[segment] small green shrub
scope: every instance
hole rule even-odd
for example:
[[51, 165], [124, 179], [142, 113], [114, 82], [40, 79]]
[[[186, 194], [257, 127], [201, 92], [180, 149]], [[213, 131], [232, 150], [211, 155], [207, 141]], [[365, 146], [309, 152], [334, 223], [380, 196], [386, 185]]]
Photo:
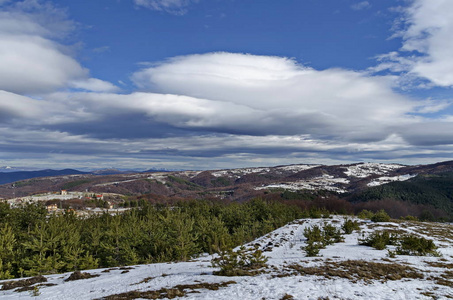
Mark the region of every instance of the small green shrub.
[[394, 257], [397, 255], [402, 255], [425, 256], [429, 255], [434, 256], [441, 256], [436, 250], [437, 248], [433, 241], [422, 237], [418, 237], [413, 235], [409, 235], [399, 236], [395, 234], [392, 234], [386, 231], [381, 232], [375, 232], [370, 235], [366, 238], [359, 241], [360, 245], [370, 246], [378, 250], [383, 250], [388, 245], [395, 245], [398, 247], [393, 251], [388, 251], [388, 257]]
[[396, 252], [394, 251], [388, 250], [387, 256], [390, 258], [395, 258], [396, 256]]
[[328, 245], [335, 243], [340, 242], [344, 240], [339, 229], [334, 226], [330, 224], [325, 224], [322, 228], [316, 225], [309, 228], [305, 228], [304, 235], [307, 239], [307, 245], [300, 248], [305, 251], [307, 256], [311, 257], [319, 254], [320, 249], [324, 249]]
[[312, 242], [314, 243], [307, 243], [307, 245], [303, 247], [301, 247], [302, 250], [306, 252], [306, 256], [309, 257], [313, 257], [318, 256], [320, 249], [326, 248], [320, 243], [316, 243]]
[[413, 235], [407, 235], [400, 238], [399, 245], [396, 249], [396, 254], [401, 255], [405, 255], [424, 256], [428, 255], [437, 256], [441, 255], [436, 251], [437, 248], [432, 240], [429, 240], [422, 237], [418, 237]]
[[308, 213], [310, 218], [321, 218], [323, 215], [323, 211], [317, 208], [313, 207], [309, 209]]
[[41, 295], [41, 293], [39, 287], [40, 286], [34, 286], [30, 293], [31, 296], [36, 297]]
[[316, 225], [313, 226], [308, 228], [305, 228], [304, 231], [304, 235], [307, 239], [308, 242], [322, 242], [323, 240], [323, 233], [320, 227]]
[[402, 220], [413, 221], [419, 221], [419, 219], [415, 216], [408, 215], [404, 217], [399, 218]]
[[338, 243], [344, 241], [344, 239], [342, 235], [341, 236], [341, 231], [336, 227], [330, 224], [326, 224], [323, 228], [323, 232], [324, 238], [323, 236], [323, 241], [326, 245], [330, 245], [336, 243]]
[[375, 213], [373, 217], [372, 216], [371, 221], [376, 222], [389, 222], [391, 219], [389, 215], [383, 210], [379, 210], [379, 211]]
[[342, 228], [345, 234], [350, 234], [355, 230], [359, 230], [360, 228], [359, 224], [357, 221], [353, 221], [349, 219], [346, 219], [342, 226]]
[[362, 210], [357, 216], [361, 219], [371, 219], [374, 215], [375, 214], [371, 211], [367, 210]]
[[234, 251], [231, 249], [225, 251], [221, 251], [218, 257], [213, 258], [211, 262], [212, 267], [219, 267], [221, 270], [213, 272], [214, 275], [229, 276], [247, 276], [254, 275], [258, 274], [257, 270], [266, 266], [266, 263], [268, 259], [257, 247], [250, 249], [248, 249], [243, 246], [238, 250]]
[[360, 240], [359, 239], [359, 244], [372, 247], [378, 250], [383, 250], [388, 245], [396, 245], [398, 240], [398, 236], [395, 234], [391, 234], [386, 231], [382, 231], [384, 232], [374, 232], [370, 235], [364, 239]]
[[324, 235], [320, 227], [316, 225], [313, 226], [309, 228], [304, 228], [304, 235], [307, 239], [307, 245], [303, 247], [300, 248], [304, 251], [305, 251], [307, 256], [310, 257], [318, 256], [320, 249], [321, 249], [325, 248], [324, 237]]

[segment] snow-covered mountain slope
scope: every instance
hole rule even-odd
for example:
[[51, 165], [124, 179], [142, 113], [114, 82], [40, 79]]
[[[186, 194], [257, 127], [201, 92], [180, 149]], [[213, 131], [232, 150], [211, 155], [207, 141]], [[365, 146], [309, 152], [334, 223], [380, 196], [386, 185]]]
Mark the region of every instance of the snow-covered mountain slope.
[[383, 175], [403, 167], [405, 166], [398, 164], [369, 163], [359, 163], [361, 164], [356, 164], [345, 167], [346, 171], [344, 172], [346, 175], [361, 178], [365, 178], [372, 175]]
[[[327, 223], [339, 227], [344, 223], [344, 217], [336, 216], [329, 219], [305, 219], [296, 221], [260, 238], [249, 244], [259, 247], [268, 258], [268, 266], [261, 275], [225, 277], [212, 275], [215, 269], [211, 267], [211, 256], [206, 255], [188, 262], [139, 265], [128, 268], [117, 268], [92, 270], [87, 272], [98, 277], [74, 281], [65, 281], [70, 273], [46, 276], [47, 282], [34, 285], [39, 287], [32, 290], [20, 292], [16, 289], [0, 290], [0, 299], [106, 299], [139, 299], [157, 297], [179, 297], [186, 299], [306, 299], [446, 299], [453, 297], [453, 226], [444, 224], [412, 222], [375, 223], [360, 220], [360, 232], [356, 231], [345, 236], [344, 242], [333, 244], [322, 250], [319, 257], [307, 257], [301, 248], [307, 244], [303, 233], [305, 228]], [[380, 230], [387, 230], [410, 233], [432, 239], [439, 248], [440, 257], [412, 256], [399, 255], [394, 258], [387, 257], [387, 250], [376, 250], [370, 247], [358, 245], [358, 240], [369, 233]], [[384, 267], [394, 271], [382, 273]], [[0, 281], [1, 286], [6, 281]]]
[[326, 190], [335, 192], [340, 193], [345, 193], [346, 191], [343, 185], [349, 184], [349, 180], [347, 178], [335, 177], [331, 175], [324, 174], [324, 175], [317, 177], [312, 178], [305, 180], [300, 180], [292, 182], [275, 183], [257, 187], [255, 187], [255, 190], [272, 189], [282, 189], [294, 191], [301, 190]]
[[374, 186], [377, 186], [388, 183], [396, 181], [405, 181], [410, 179], [416, 176], [417, 175], [413, 175], [408, 174], [404, 175], [400, 175], [391, 177], [385, 176], [374, 179], [366, 185], [370, 187]]
[[[166, 197], [170, 195], [181, 198], [198, 198], [201, 194], [221, 199], [241, 201], [284, 190], [297, 191], [305, 190], [314, 191], [327, 191], [352, 194], [361, 192], [369, 188], [397, 181], [411, 181], [413, 177], [453, 172], [453, 161], [449, 161], [430, 165], [408, 166], [397, 164], [373, 163], [359, 163], [344, 165], [330, 165], [296, 164], [284, 166], [243, 168], [219, 170], [193, 171], [146, 172], [131, 174], [98, 175], [88, 174], [79, 174], [77, 178], [67, 176], [41, 177], [28, 180], [31, 175], [27, 174], [19, 184], [10, 184], [0, 185], [0, 198], [7, 199], [32, 195], [42, 191], [57, 192], [70, 186], [79, 191], [89, 191], [95, 193], [109, 193], [139, 195], [144, 194], [152, 194]], [[9, 177], [11, 173], [0, 173]]]

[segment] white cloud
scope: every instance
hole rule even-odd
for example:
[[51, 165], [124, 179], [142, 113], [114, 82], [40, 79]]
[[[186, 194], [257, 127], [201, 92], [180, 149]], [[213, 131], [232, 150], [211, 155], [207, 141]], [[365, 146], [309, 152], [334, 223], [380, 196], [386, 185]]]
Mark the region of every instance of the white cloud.
[[371, 77], [359, 72], [336, 69], [319, 71], [299, 65], [294, 61], [286, 58], [227, 53], [210, 53], [202, 55], [192, 55], [175, 58], [154, 67], [144, 69], [133, 76], [133, 80], [144, 90], [168, 94], [191, 96], [183, 101], [170, 97], [163, 103], [180, 108], [192, 106], [184, 111], [197, 113], [197, 118], [185, 124], [197, 124], [201, 126], [217, 126], [233, 130], [232, 125], [238, 128], [255, 129], [262, 134], [270, 133], [291, 134], [310, 133], [320, 135], [348, 136], [360, 139], [372, 136], [381, 140], [386, 133], [385, 128], [412, 119], [405, 114], [415, 111], [417, 106], [422, 105], [406, 98], [392, 91], [390, 80], [384, 77]]
[[99, 79], [93, 78], [87, 78], [89, 79], [85, 79], [73, 81], [69, 83], [69, 86], [73, 87], [73, 88], [96, 92], [118, 92], [119, 88], [111, 83]]
[[367, 1], [361, 1], [363, 2], [356, 3], [350, 6], [354, 10], [360, 10], [367, 9], [371, 8], [371, 4]]
[[9, 91], [21, 94], [26, 93], [36, 93], [52, 91], [65, 86], [69, 80], [76, 78], [82, 78], [87, 75], [87, 71], [80, 66], [77, 61], [61, 52], [58, 45], [51, 41], [38, 36], [26, 35], [12, 35], [0, 34], [0, 89]]
[[[174, 166], [193, 166], [199, 159], [205, 165], [224, 167], [235, 160], [237, 166], [250, 163], [252, 158], [259, 162], [291, 163], [298, 157], [319, 161], [357, 160], [375, 158], [404, 157], [424, 152], [423, 147], [448, 147], [453, 141], [450, 118], [429, 118], [423, 114], [438, 113], [449, 106], [449, 102], [416, 101], [392, 91], [393, 78], [374, 76], [364, 73], [339, 69], [317, 70], [305, 67], [288, 58], [229, 53], [210, 53], [177, 57], [137, 72], [133, 77], [143, 91], [129, 94], [119, 94], [115, 92], [59, 92], [43, 95], [42, 99], [26, 97], [7, 92], [0, 92], [0, 133], [5, 132], [0, 143], [0, 151], [28, 151], [32, 153], [55, 151], [78, 158], [88, 155], [99, 162], [106, 155], [120, 159], [126, 155], [139, 161], [145, 157], [155, 157]], [[74, 87], [93, 90], [105, 91], [115, 87], [98, 80], [89, 80]]]
[[403, 10], [404, 14], [404, 18], [402, 23], [403, 28], [394, 35], [403, 38], [403, 43], [399, 53], [395, 52], [379, 57], [383, 63], [377, 67], [376, 71], [387, 69], [397, 72], [408, 72], [409, 76], [412, 80], [417, 77], [428, 80], [434, 85], [445, 87], [449, 87], [453, 86], [453, 40], [453, 1], [447, 0], [413, 0], [410, 6]]
[[0, 123], [7, 121], [11, 119], [20, 118], [34, 118], [40, 115], [43, 115], [45, 106], [37, 101], [26, 97], [7, 92], [0, 90]]
[[97, 79], [89, 78], [89, 71], [81, 66], [69, 53], [69, 48], [59, 43], [54, 39], [64, 36], [73, 24], [65, 19], [64, 15], [49, 4], [40, 4], [36, 1], [27, 1], [17, 2], [0, 12], [0, 89], [20, 94], [31, 94], [44, 93], [68, 87], [72, 84], [80, 88], [88, 89], [96, 91], [103, 90], [112, 91], [116, 88], [111, 84]]
[[179, 15], [187, 13], [187, 7], [194, 3], [198, 3], [198, 0], [134, 0], [134, 3], [138, 6], [140, 6], [154, 10], [161, 11], [165, 11], [170, 13]]

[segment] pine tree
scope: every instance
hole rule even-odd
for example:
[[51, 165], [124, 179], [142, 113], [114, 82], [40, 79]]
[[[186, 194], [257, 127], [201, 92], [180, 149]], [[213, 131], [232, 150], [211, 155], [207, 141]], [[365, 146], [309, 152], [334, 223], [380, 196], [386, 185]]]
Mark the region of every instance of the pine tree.
[[16, 242], [16, 239], [11, 227], [9, 224], [5, 224], [0, 227], [0, 279], [9, 279], [14, 277], [12, 274], [12, 264], [14, 260], [14, 250]]

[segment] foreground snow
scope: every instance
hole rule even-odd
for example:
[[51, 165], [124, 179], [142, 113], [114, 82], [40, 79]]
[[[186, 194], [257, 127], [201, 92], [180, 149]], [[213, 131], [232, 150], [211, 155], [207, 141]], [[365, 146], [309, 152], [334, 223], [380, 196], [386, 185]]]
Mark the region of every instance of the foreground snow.
[[[94, 299], [132, 291], [148, 291], [174, 287], [178, 285], [190, 285], [204, 283], [219, 283], [231, 281], [235, 282], [215, 290], [199, 288], [188, 289], [184, 299], [282, 299], [286, 294], [298, 299], [360, 299], [445, 299], [453, 296], [451, 286], [437, 284], [434, 278], [438, 278], [443, 274], [448, 274], [448, 269], [438, 266], [432, 267], [433, 262], [452, 267], [453, 253], [452, 225], [439, 224], [409, 223], [378, 223], [362, 222], [361, 231], [345, 236], [345, 242], [334, 244], [320, 251], [321, 257], [306, 257], [300, 247], [306, 245], [302, 230], [313, 225], [322, 225], [327, 222], [339, 227], [345, 219], [340, 216], [336, 216], [330, 219], [306, 219], [289, 224], [251, 243], [260, 247], [269, 258], [267, 272], [257, 276], [225, 277], [211, 275], [214, 269], [210, 267], [211, 256], [206, 255], [189, 262], [153, 264], [133, 266], [129, 268], [117, 268], [86, 271], [99, 277], [67, 282], [63, 280], [69, 277], [69, 273], [46, 276], [49, 282], [43, 283], [53, 286], [40, 286], [38, 297], [33, 297], [31, 291], [17, 292], [13, 290], [0, 291], [0, 299]], [[344, 262], [348, 260], [364, 260], [370, 262], [403, 264], [416, 269], [424, 275], [424, 279], [380, 280], [358, 280], [354, 282], [345, 278], [335, 277], [327, 278], [321, 275], [289, 275], [286, 271], [291, 264], [298, 264], [305, 267], [314, 266], [322, 266], [326, 263]], [[357, 241], [362, 235], [375, 230], [380, 230], [385, 228], [409, 232], [434, 239], [443, 257], [427, 257], [399, 256], [389, 259], [386, 250], [381, 251], [358, 245]]]

